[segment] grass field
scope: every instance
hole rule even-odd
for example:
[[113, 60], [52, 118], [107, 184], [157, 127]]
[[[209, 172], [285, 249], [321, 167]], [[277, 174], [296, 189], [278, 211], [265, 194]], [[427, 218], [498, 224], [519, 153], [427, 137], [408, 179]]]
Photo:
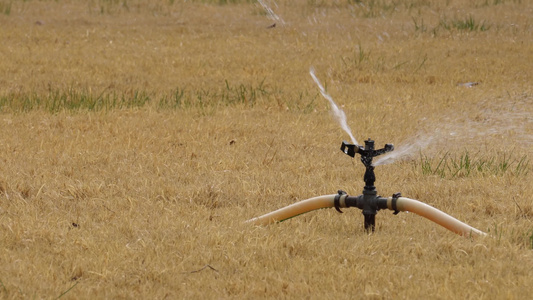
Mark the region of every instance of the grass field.
[[[0, 0], [0, 295], [0, 299], [280, 299], [529, 299], [533, 291], [533, 21], [533, 3], [522, 0], [439, 1], [435, 0], [288, 1], [58, 0]], [[385, 143], [394, 143], [398, 159], [376, 167], [378, 193], [386, 197], [396, 193], [425, 202], [491, 235], [485, 238], [464, 238], [412, 213], [378, 212], [376, 232], [368, 235], [363, 229], [363, 217], [358, 209], [318, 210], [269, 227], [249, 226], [244, 221], [307, 198], [343, 190], [358, 196], [363, 189], [363, 165], [340, 152], [341, 141], [350, 139], [330, 114], [330, 108], [308, 73], [311, 67], [343, 110], [359, 143], [371, 136], [380, 149]]]

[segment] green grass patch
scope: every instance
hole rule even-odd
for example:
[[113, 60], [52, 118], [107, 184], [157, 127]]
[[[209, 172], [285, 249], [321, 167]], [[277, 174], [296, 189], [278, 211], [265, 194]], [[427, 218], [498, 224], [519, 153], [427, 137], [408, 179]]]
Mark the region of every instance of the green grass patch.
[[0, 111], [27, 112], [34, 110], [45, 110], [53, 113], [64, 110], [80, 110], [97, 111], [128, 108], [142, 107], [151, 100], [147, 93], [143, 91], [132, 91], [120, 94], [114, 92], [108, 93], [95, 94], [90, 91], [84, 90], [68, 89], [64, 91], [57, 89], [49, 89], [48, 93], [44, 94], [39, 94], [34, 92], [25, 94], [11, 94], [0, 96]]
[[489, 30], [493, 26], [482, 19], [481, 21], [475, 19], [472, 15], [470, 15], [464, 18], [456, 18], [450, 19], [445, 16], [441, 16], [439, 22], [434, 26], [430, 26], [426, 24], [423, 17], [412, 17], [413, 24], [415, 33], [423, 33], [430, 32], [433, 36], [437, 36], [441, 31], [448, 32], [484, 32]]
[[54, 113], [61, 111], [104, 111], [141, 108], [147, 106], [151, 106], [159, 110], [198, 109], [204, 110], [230, 106], [241, 107], [253, 107], [258, 105], [278, 107], [283, 110], [287, 109], [308, 113], [314, 111], [316, 104], [317, 94], [306, 91], [286, 91], [282, 89], [267, 87], [264, 80], [254, 84], [235, 83], [225, 80], [223, 84], [217, 88], [206, 89], [202, 88], [197, 89], [177, 87], [167, 92], [157, 92], [141, 90], [121, 91], [108, 91], [97, 93], [89, 89], [78, 89], [74, 88], [62, 89], [49, 88], [47, 92], [19, 92], [0, 95], [0, 112], [10, 113], [8, 112], [22, 113], [37, 110], [42, 110]]
[[346, 9], [353, 17], [362, 18], [373, 18], [388, 17], [395, 14], [410, 13], [414, 11], [418, 13], [425, 8], [431, 8], [433, 4], [428, 0], [352, 0], [342, 1], [320, 0], [307, 0], [307, 6], [313, 9], [318, 8], [329, 9], [327, 8], [336, 9]]
[[1, 291], [5, 294], [6, 298], [8, 295], [8, 293], [6, 288], [1, 279], [0, 282], [0, 286], [2, 287]]
[[533, 229], [532, 229], [529, 234], [529, 238], [528, 236], [529, 241], [529, 245], [530, 249], [533, 249]]
[[342, 57], [341, 58], [342, 61], [345, 67], [352, 68], [357, 70], [361, 70], [365, 68], [365, 64], [369, 62], [370, 60], [370, 56], [371, 52], [367, 50], [364, 50], [361, 44], [359, 43], [350, 56]]
[[194, 2], [207, 4], [216, 5], [223, 5], [242, 4], [247, 4], [256, 3], [256, 1], [254, 0], [194, 0], [190, 2]]
[[469, 16], [463, 19], [456, 19], [448, 20], [445, 18], [441, 19], [440, 24], [441, 27], [450, 30], [454, 29], [462, 31], [481, 31], [481, 32], [489, 30], [491, 26], [485, 23], [485, 21], [476, 21], [471, 14]]
[[529, 171], [529, 160], [526, 156], [516, 157], [511, 154], [506, 153], [502, 153], [498, 155], [488, 156], [484, 156], [472, 155], [469, 151], [465, 151], [457, 156], [447, 152], [442, 157], [431, 159], [421, 154], [420, 165], [424, 175], [436, 175], [442, 178], [447, 178], [468, 177], [474, 175], [502, 175], [510, 172], [516, 175], [526, 175]]
[[12, 5], [12, 1], [7, 1], [9, 2], [0, 2], [0, 14], [9, 15], [11, 14]]

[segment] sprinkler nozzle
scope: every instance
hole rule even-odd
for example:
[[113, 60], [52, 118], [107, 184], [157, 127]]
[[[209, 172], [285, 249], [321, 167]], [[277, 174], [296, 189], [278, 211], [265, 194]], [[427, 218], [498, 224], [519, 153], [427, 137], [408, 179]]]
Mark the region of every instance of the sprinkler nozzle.
[[359, 146], [358, 146], [354, 144], [350, 144], [345, 141], [343, 141], [340, 149], [346, 154], [352, 157], [355, 157], [355, 154], [359, 152]]

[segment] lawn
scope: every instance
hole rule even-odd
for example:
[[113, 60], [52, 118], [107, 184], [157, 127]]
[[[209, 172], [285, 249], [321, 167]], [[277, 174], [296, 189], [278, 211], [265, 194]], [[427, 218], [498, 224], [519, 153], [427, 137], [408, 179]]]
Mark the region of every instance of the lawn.
[[[533, 3], [516, 0], [439, 1], [433, 0], [290, 1], [56, 0], [0, 0], [0, 269], [0, 299], [262, 299], [528, 299], [533, 292], [533, 39]], [[385, 198], [395, 193], [427, 203], [488, 234], [487, 237], [463, 237], [413, 213], [382, 210], [376, 216], [376, 231], [369, 234], [363, 228], [363, 217], [359, 209], [321, 209], [270, 226], [253, 226], [245, 221], [299, 201], [344, 190], [352, 196], [362, 194], [364, 165], [339, 151], [342, 141], [351, 141], [310, 75], [311, 68], [346, 116], [347, 123], [359, 145], [371, 137], [379, 148], [390, 142], [396, 147], [389, 157], [376, 163], [376, 189]]]

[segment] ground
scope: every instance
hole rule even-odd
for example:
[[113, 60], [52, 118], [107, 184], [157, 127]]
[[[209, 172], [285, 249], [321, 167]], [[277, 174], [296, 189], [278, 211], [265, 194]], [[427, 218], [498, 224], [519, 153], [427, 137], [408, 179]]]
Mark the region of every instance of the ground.
[[[533, 5], [526, 1], [257, 1], [73, 1], [0, 1], [0, 248], [0, 299], [190, 298], [436, 299], [528, 299], [533, 291], [533, 185], [531, 158], [533, 154], [533, 24]], [[379, 148], [388, 142], [395, 145], [394, 155], [376, 165], [377, 189], [385, 197], [397, 192], [431, 205], [488, 234], [485, 238], [459, 236], [413, 213], [378, 212], [376, 232], [368, 235], [363, 229], [363, 217], [358, 209], [345, 209], [342, 215], [331, 209], [317, 210], [272, 226], [251, 226], [244, 221], [304, 199], [344, 190], [353, 196], [362, 193], [364, 166], [340, 152], [341, 141], [351, 139], [339, 125], [308, 71], [312, 68], [347, 117], [347, 122], [359, 144], [371, 137]]]

